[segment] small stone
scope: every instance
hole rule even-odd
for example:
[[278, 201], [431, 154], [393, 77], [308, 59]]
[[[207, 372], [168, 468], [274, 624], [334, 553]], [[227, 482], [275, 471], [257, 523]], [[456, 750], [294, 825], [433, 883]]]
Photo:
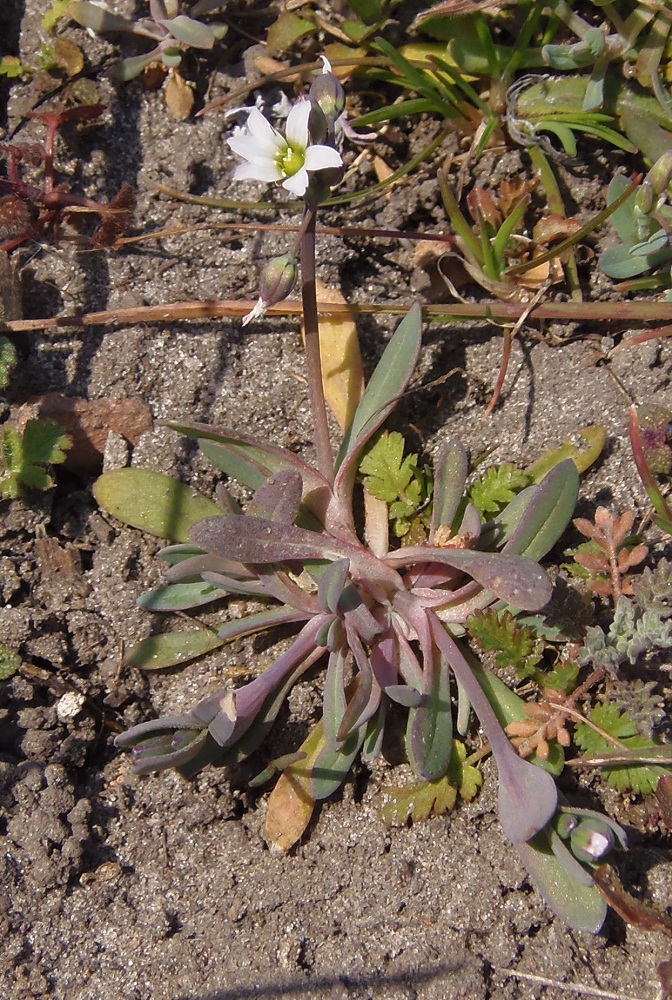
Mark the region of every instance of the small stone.
[[85, 696], [78, 692], [67, 692], [58, 702], [56, 708], [57, 716], [60, 722], [65, 723], [72, 721], [80, 712], [85, 702]]

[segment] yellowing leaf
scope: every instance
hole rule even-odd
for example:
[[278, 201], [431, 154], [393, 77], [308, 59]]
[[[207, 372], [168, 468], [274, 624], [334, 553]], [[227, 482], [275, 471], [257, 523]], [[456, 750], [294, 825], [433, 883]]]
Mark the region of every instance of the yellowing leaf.
[[[323, 316], [320, 320], [320, 346], [325, 398], [342, 430], [350, 425], [364, 388], [364, 377], [356, 327], [353, 319], [347, 314], [336, 316]], [[326, 288], [318, 279], [316, 285], [318, 308], [322, 304], [347, 304], [339, 290]]]
[[81, 72], [84, 66], [84, 58], [81, 49], [75, 44], [67, 38], [59, 37], [54, 40], [53, 46], [54, 58], [57, 66], [64, 71], [67, 77], [70, 78]]
[[166, 103], [172, 117], [179, 122], [185, 120], [190, 116], [194, 101], [194, 96], [191, 87], [176, 71], [172, 70], [165, 84], [164, 88]]
[[306, 756], [284, 769], [269, 798], [264, 830], [264, 837], [269, 847], [279, 851], [287, 851], [301, 838], [309, 823], [316, 803], [310, 793], [312, 766], [326, 744], [321, 721], [309, 735], [299, 749]]

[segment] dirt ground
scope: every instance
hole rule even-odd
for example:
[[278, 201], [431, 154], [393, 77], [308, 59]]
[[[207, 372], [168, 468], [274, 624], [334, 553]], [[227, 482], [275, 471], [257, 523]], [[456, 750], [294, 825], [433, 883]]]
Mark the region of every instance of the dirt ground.
[[[380, 786], [406, 777], [405, 765], [355, 769], [342, 794], [322, 805], [306, 839], [285, 857], [268, 851], [262, 837], [266, 792], [249, 792], [245, 781], [265, 766], [261, 757], [232, 773], [209, 769], [189, 784], [172, 772], [140, 779], [130, 776], [128, 757], [114, 749], [112, 727], [184, 711], [224, 680], [232, 667], [270, 664], [274, 652], [267, 641], [242, 641], [181, 670], [145, 675], [122, 667], [123, 650], [158, 626], [133, 600], [159, 579], [158, 542], [114, 521], [98, 509], [90, 494], [93, 476], [60, 469], [54, 491], [2, 505], [0, 640], [19, 649], [26, 668], [0, 687], [0, 984], [13, 1000], [241, 1000], [248, 997], [401, 1000], [472, 1000], [611, 995], [651, 1000], [657, 996], [656, 964], [670, 956], [666, 938], [626, 927], [612, 915], [599, 936], [571, 932], [548, 911], [501, 832], [496, 816], [494, 769], [486, 764], [483, 793], [449, 817], [398, 829], [387, 829], [376, 811]], [[628, 398], [672, 404], [672, 348], [663, 340], [603, 359], [613, 329], [547, 327], [541, 340], [529, 331], [515, 344], [503, 402], [490, 420], [482, 415], [501, 360], [501, 335], [494, 327], [428, 326], [418, 385], [458, 369], [446, 382], [411, 396], [401, 415], [431, 453], [445, 436], [457, 436], [477, 455], [489, 449], [491, 461], [529, 462], [583, 425], [601, 422], [609, 436], [604, 458], [582, 483], [582, 511], [598, 503], [647, 510], [626, 442]], [[300, 339], [295, 321], [261, 322], [242, 329], [239, 319], [26, 334], [19, 341], [21, 360], [3, 410], [11, 417], [31, 393], [54, 391], [91, 400], [138, 398], [150, 406], [153, 419], [190, 418], [250, 433], [310, 455], [311, 439]], [[100, 84], [108, 109], [99, 126], [65, 132], [58, 163], [76, 188], [109, 200], [125, 180], [139, 192], [134, 232], [226, 220], [236, 217], [166, 200], [156, 194], [157, 183], [198, 194], [255, 198], [258, 186], [230, 183], [231, 161], [223, 141], [232, 125], [218, 113], [176, 124], [167, 114], [160, 93]], [[254, 298], [259, 262], [285, 246], [282, 236], [197, 232], [104, 254], [47, 245], [19, 251], [24, 316], [211, 298]], [[413, 300], [417, 282], [404, 247], [328, 236], [320, 238], [321, 278], [357, 300]], [[112, 437], [106, 464], [159, 469], [211, 493], [216, 475], [188, 441], [156, 426], [131, 447]], [[432, 229], [443, 221], [433, 166], [417, 180], [324, 221]], [[672, 897], [669, 844], [635, 833], [621, 873], [631, 889], [664, 908]], [[320, 673], [294, 690], [268, 756], [294, 749], [320, 714]], [[586, 142], [564, 178], [585, 219], [621, 156], [605, 158]], [[9, 2], [5, 11], [10, 51], [29, 58], [47, 1]], [[3, 126], [11, 131], [35, 102], [30, 83], [12, 85]], [[393, 323], [369, 319], [360, 325], [368, 367], [379, 355]], [[518, 154], [496, 152], [479, 162], [481, 177], [519, 167]], [[241, 79], [242, 65], [221, 63], [212, 96]], [[65, 713], [61, 697], [73, 688], [87, 697], [74, 719]], [[93, 61], [113, 48], [75, 32]], [[40, 134], [35, 122], [24, 125], [21, 138]]]

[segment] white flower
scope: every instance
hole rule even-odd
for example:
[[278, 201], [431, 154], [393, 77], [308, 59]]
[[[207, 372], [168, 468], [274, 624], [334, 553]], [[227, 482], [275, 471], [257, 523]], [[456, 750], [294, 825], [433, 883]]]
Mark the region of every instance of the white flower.
[[268, 182], [281, 181], [283, 187], [299, 197], [304, 195], [310, 181], [309, 174], [316, 171], [342, 166], [342, 159], [339, 152], [331, 146], [310, 143], [308, 122], [312, 106], [310, 100], [301, 100], [294, 105], [287, 118], [285, 136], [278, 132], [255, 107], [250, 111], [245, 128], [226, 141], [232, 150], [246, 161], [237, 166], [234, 173], [234, 179], [252, 179]]

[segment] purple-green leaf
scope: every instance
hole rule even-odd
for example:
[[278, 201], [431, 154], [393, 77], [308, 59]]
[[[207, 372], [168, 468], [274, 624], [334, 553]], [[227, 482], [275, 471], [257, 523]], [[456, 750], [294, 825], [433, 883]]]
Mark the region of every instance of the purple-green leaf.
[[202, 520], [192, 528], [191, 538], [196, 544], [210, 552], [248, 564], [264, 564], [312, 559], [329, 558], [336, 559], [346, 557], [350, 551], [329, 536], [290, 525], [283, 525], [281, 532], [275, 522], [256, 517], [222, 515]]
[[478, 550], [413, 546], [398, 549], [386, 557], [386, 562], [395, 568], [424, 562], [444, 564], [463, 571], [485, 589], [514, 607], [532, 611], [541, 609], [549, 601], [552, 591], [552, 586], [546, 573], [535, 561], [518, 555], [482, 552]]

